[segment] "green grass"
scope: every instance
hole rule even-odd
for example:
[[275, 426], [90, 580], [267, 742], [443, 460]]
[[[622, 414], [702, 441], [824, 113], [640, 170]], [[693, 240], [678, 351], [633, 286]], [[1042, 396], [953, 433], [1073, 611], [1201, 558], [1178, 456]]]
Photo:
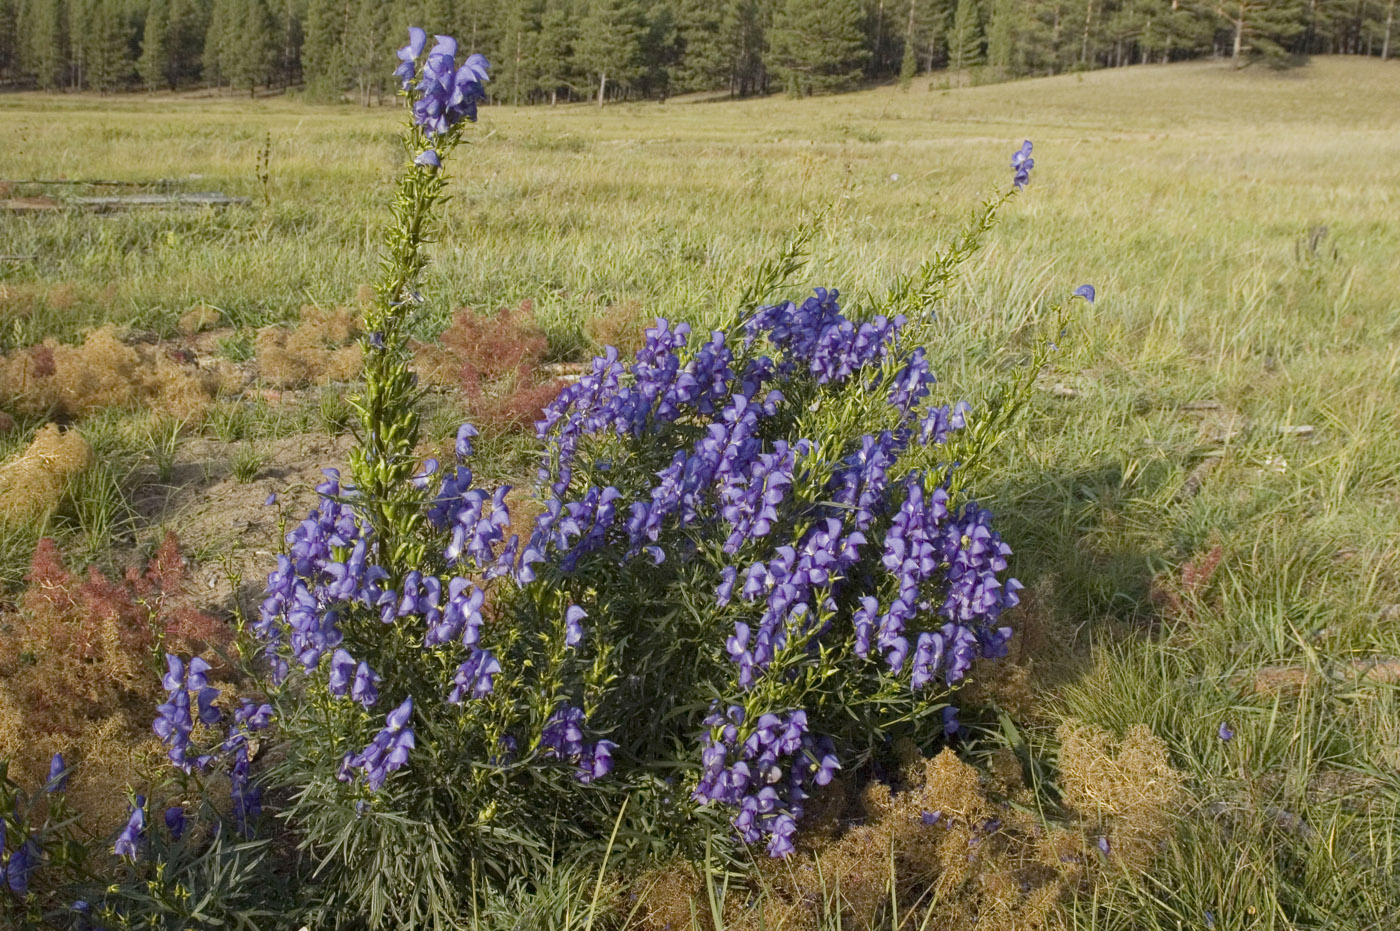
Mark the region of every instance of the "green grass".
[[[1008, 156], [1024, 136], [1036, 141], [1036, 174], [939, 312], [933, 354], [947, 394], [976, 398], [996, 380], [1048, 303], [1090, 280], [1101, 296], [1066, 336], [1055, 374], [978, 492], [1000, 517], [1021, 578], [1050, 592], [1049, 609], [1076, 631], [1089, 671], [1044, 697], [1054, 719], [1073, 717], [1118, 731], [1143, 722], [1168, 741], [1196, 799], [1152, 876], [1102, 889], [1072, 916], [1079, 928], [1178, 928], [1219, 928], [1383, 928], [1400, 909], [1400, 700], [1396, 683], [1343, 675], [1343, 663], [1400, 653], [1400, 398], [1400, 71], [1395, 64], [1325, 58], [1291, 73], [1237, 72], [1210, 63], [1127, 69], [950, 91], [885, 89], [828, 99], [487, 110], [454, 164], [453, 196], [425, 283], [428, 336], [460, 305], [484, 310], [534, 300], [559, 359], [588, 349], [583, 323], [609, 306], [637, 302], [640, 314], [698, 320], [738, 292], [748, 271], [814, 210], [831, 203], [806, 279], [859, 299], [937, 249], [985, 193], [1009, 182]], [[254, 205], [220, 212], [0, 215], [0, 254], [38, 255], [33, 262], [0, 266], [10, 305], [0, 305], [0, 344], [6, 349], [109, 321], [168, 334], [191, 305], [210, 304], [240, 329], [295, 319], [302, 304], [348, 304], [373, 273], [384, 198], [395, 166], [397, 113], [263, 101], [9, 96], [0, 98], [0, 177], [183, 179], [182, 187], [249, 195]], [[1218, 542], [1224, 555], [1216, 577], [1173, 616], [1149, 595]], [[125, 521], [105, 471], [69, 521], [89, 548]], [[204, 429], [229, 442], [273, 433], [272, 412], [221, 402]], [[1257, 692], [1247, 684], [1266, 666], [1311, 670], [1302, 692]], [[254, 161], [271, 133], [271, 206], [263, 207]], [[329, 430], [344, 423], [339, 400], [324, 396], [312, 421]], [[154, 428], [146, 443], [165, 458], [169, 440]], [[1048, 726], [1031, 735], [1053, 763]], [[237, 359], [249, 344], [242, 334], [224, 352]], [[1227, 745], [1215, 735], [1223, 720], [1238, 733]]]

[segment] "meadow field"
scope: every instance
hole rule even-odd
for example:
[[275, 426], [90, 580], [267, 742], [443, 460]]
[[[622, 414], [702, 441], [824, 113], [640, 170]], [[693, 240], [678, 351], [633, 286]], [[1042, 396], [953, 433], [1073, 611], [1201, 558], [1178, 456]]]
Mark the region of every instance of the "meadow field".
[[[855, 304], [944, 247], [982, 200], [1008, 184], [1010, 152], [1031, 138], [1037, 167], [929, 322], [929, 358], [947, 400], [985, 398], [1022, 359], [1048, 308], [1088, 281], [1099, 297], [1077, 307], [1030, 405], [972, 492], [996, 514], [1030, 598], [1006, 619], [1019, 633], [1004, 686], [975, 682], [964, 704], [964, 759], [990, 769], [1010, 749], [1040, 798], [1061, 798], [1060, 779], [1128, 818], [1166, 825], [1140, 862], [1103, 868], [1055, 919], [1072, 928], [1387, 929], [1400, 908], [1400, 67], [1376, 61], [1321, 57], [1294, 71], [1237, 70], [1212, 62], [1121, 69], [956, 89], [929, 82], [824, 98], [488, 108], [449, 166], [451, 194], [420, 290], [427, 306], [415, 336], [431, 348], [461, 308], [487, 315], [529, 303], [547, 341], [541, 362], [563, 371], [654, 319], [713, 321], [796, 227], [817, 218], [810, 262], [786, 298], [829, 286]], [[110, 575], [148, 557], [172, 529], [186, 546], [196, 606], [219, 618], [254, 611], [280, 530], [274, 491], [288, 515], [309, 505], [320, 467], [342, 465], [349, 446], [344, 364], [298, 378], [294, 354], [271, 364], [276, 330], [307, 321], [326, 354], [349, 344], [334, 334], [376, 273], [401, 111], [196, 96], [52, 96], [0, 95], [0, 202], [46, 208], [0, 211], [0, 372], [1, 461], [22, 461], [47, 421], [58, 419], [91, 448], [37, 507], [16, 506], [30, 487], [0, 470], [0, 598], [14, 617], [38, 537], [54, 536], [75, 570], [91, 562]], [[223, 380], [196, 401], [156, 385], [42, 413], [15, 380], [46, 339], [62, 365], [92, 365], [101, 353], [62, 354], [105, 326], [140, 366]], [[1156, 812], [1124, 753], [1078, 774], [1064, 744], [1111, 747], [1141, 726], [1165, 743], [1185, 800]], [[145, 190], [218, 191], [250, 199], [229, 209], [82, 211], [67, 201], [101, 189], [34, 181], [138, 182]], [[536, 926], [584, 927], [594, 875], [519, 906]], [[530, 480], [518, 432], [485, 433], [476, 470], [497, 480]], [[424, 404], [429, 447], [442, 448], [473, 404], [447, 380]], [[912, 923], [882, 911], [883, 927], [969, 927], [956, 902], [931, 902]]]

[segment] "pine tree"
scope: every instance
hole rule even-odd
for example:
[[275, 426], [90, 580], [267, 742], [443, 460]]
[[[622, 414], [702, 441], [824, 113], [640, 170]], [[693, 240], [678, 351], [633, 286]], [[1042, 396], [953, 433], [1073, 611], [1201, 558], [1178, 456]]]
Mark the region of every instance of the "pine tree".
[[519, 0], [508, 8], [502, 22], [502, 46], [498, 59], [493, 59], [493, 97], [510, 101], [515, 106], [534, 89], [538, 77], [535, 55], [543, 5], [539, 0]]
[[273, 78], [285, 88], [302, 80], [301, 49], [304, 40], [303, 27], [303, 11], [305, 0], [269, 0], [269, 8], [274, 26], [274, 39], [275, 49]]
[[1015, 47], [1016, 24], [1021, 14], [1016, 8], [1015, 0], [995, 0], [992, 9], [987, 31], [987, 63], [1004, 74], [1012, 72]]
[[959, 0], [954, 17], [952, 30], [949, 36], [949, 67], [955, 71], [972, 67], [978, 63], [981, 57], [981, 41], [978, 18], [979, 14], [976, 0]]
[[302, 47], [301, 62], [304, 79], [313, 96], [338, 99], [350, 82], [346, 43], [350, 22], [350, 4], [345, 0], [308, 0], [305, 37]]
[[62, 85], [65, 64], [63, 22], [61, 0], [28, 0], [22, 11], [23, 17], [16, 17], [23, 31], [20, 52], [23, 69], [33, 76], [41, 89], [52, 90]]
[[184, 82], [192, 82], [200, 78], [202, 49], [208, 24], [209, 6], [204, 0], [168, 0], [167, 56], [169, 61], [169, 82], [173, 88]]
[[573, 44], [576, 38], [575, 23], [569, 0], [546, 0], [536, 41], [534, 56], [537, 75], [536, 88], [548, 97], [551, 104], [556, 103], [560, 90], [572, 91], [572, 80]]
[[92, 6], [89, 21], [89, 34], [87, 80], [90, 87], [105, 93], [119, 89], [128, 83], [134, 70], [131, 55], [132, 31], [124, 14], [120, 0], [101, 0]]
[[918, 69], [916, 48], [912, 38], [907, 38], [904, 43], [901, 61], [899, 80], [901, 89], [908, 90]]
[[227, 24], [224, 52], [228, 80], [235, 89], [246, 88], [252, 97], [257, 87], [271, 83], [278, 52], [275, 24], [266, 0], [234, 0], [230, 7], [237, 17]]
[[850, 87], [860, 79], [862, 65], [869, 56], [862, 30], [863, 13], [858, 0], [786, 0], [774, 18], [770, 36], [770, 52], [767, 57], [768, 67], [790, 93], [801, 95], [834, 91]]
[[138, 70], [142, 80], [148, 90], [154, 91], [162, 87], [174, 87], [170, 79], [171, 65], [168, 43], [169, 37], [169, 8], [167, 0], [151, 0], [147, 12], [144, 26], [141, 57], [138, 62]]
[[1303, 0], [1222, 0], [1217, 7], [1217, 13], [1232, 32], [1232, 59], [1237, 68], [1246, 65], [1248, 56], [1260, 57], [1275, 64], [1282, 64], [1289, 54], [1288, 46], [1306, 27]]
[[671, 91], [672, 72], [677, 63], [680, 51], [678, 33], [674, 11], [669, 0], [663, 0], [647, 10], [641, 41], [643, 72], [639, 83], [642, 94], [648, 97], [666, 97]]
[[15, 0], [0, 0], [0, 77], [13, 77], [18, 65], [18, 13]]
[[1395, 29], [1397, 4], [1397, 0], [1386, 0], [1382, 31], [1383, 35], [1380, 54], [1381, 60], [1387, 60], [1390, 56], [1392, 49], [1392, 36]]
[[588, 11], [581, 24], [579, 37], [575, 47], [579, 62], [595, 79], [598, 85], [597, 102], [599, 107], [603, 106], [609, 81], [625, 87], [639, 76], [642, 70], [641, 47], [643, 28], [641, 6], [634, 0], [590, 0]]
[[204, 39], [202, 58], [202, 68], [204, 79], [210, 86], [219, 87], [227, 82], [232, 60], [230, 45], [230, 27], [233, 20], [232, 8], [236, 0], [212, 0], [210, 16]]
[[387, 88], [387, 78], [392, 76], [390, 70], [383, 66], [393, 42], [390, 37], [391, 26], [389, 6], [381, 0], [359, 0], [348, 43], [348, 57], [351, 72], [359, 92], [360, 103], [368, 107], [376, 96], [382, 98]]
[[728, 86], [732, 71], [733, 52], [723, 40], [724, 8], [712, 0], [679, 0], [676, 12], [676, 25], [678, 36], [679, 60], [673, 74], [673, 84], [678, 92], [706, 90]]
[[767, 91], [768, 75], [764, 55], [772, 22], [771, 0], [729, 0], [725, 6], [722, 31], [724, 45], [730, 50], [731, 66], [731, 93], [742, 96]]

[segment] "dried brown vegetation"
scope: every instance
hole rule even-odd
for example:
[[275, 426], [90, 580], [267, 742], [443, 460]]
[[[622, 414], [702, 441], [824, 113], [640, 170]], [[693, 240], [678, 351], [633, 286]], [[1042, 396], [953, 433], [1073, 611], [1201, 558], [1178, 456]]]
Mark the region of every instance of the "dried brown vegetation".
[[[1182, 792], [1182, 776], [1169, 766], [1166, 745], [1143, 728], [1135, 728], [1120, 742], [1093, 728], [1071, 724], [1059, 729], [1061, 782], [1064, 804], [1042, 819], [1035, 797], [1023, 782], [1020, 761], [1008, 750], [994, 755], [987, 772], [963, 762], [950, 748], [929, 759], [905, 744], [900, 780], [893, 786], [871, 781], [854, 801], [836, 782], [823, 795], [798, 853], [786, 861], [761, 863], [761, 892], [753, 896], [731, 895], [726, 903], [725, 926], [740, 929], [809, 929], [818, 927], [822, 912], [841, 911], [841, 927], [867, 929], [883, 925], [945, 931], [1014, 931], [1056, 927], [1062, 903], [1125, 871], [1141, 873], [1170, 829]], [[655, 931], [688, 931], [693, 914], [708, 918], [709, 907], [700, 875], [687, 864], [677, 864], [638, 881], [644, 926]]]
[[114, 328], [104, 327], [89, 334], [81, 345], [69, 346], [50, 340], [0, 357], [0, 405], [18, 413], [45, 416], [81, 417], [109, 407], [157, 407], [180, 419], [197, 419], [225, 384], [226, 374], [216, 370], [199, 370], [179, 363], [156, 344], [128, 345], [117, 338]]
[[14, 525], [39, 522], [59, 505], [71, 479], [88, 467], [92, 459], [91, 446], [75, 431], [61, 431], [56, 424], [48, 424], [40, 430], [27, 448], [0, 465], [0, 522]]
[[1209, 550], [1186, 561], [1175, 576], [1163, 572], [1153, 579], [1149, 595], [1160, 612], [1169, 619], [1182, 619], [1192, 623], [1196, 620], [1197, 606], [1206, 593], [1223, 558], [1224, 550], [1221, 544], [1213, 543]]
[[539, 419], [543, 408], [559, 391], [560, 381], [544, 372], [542, 364], [548, 348], [546, 336], [536, 323], [531, 303], [526, 300], [517, 310], [504, 309], [489, 318], [464, 308], [455, 315], [452, 325], [441, 335], [442, 348], [419, 353], [419, 366], [429, 373], [424, 377], [445, 381], [448, 373], [453, 374], [468, 403], [473, 423], [481, 429], [503, 431], [525, 428]]
[[360, 330], [358, 315], [345, 308], [322, 309], [314, 306], [302, 307], [300, 323], [295, 328], [265, 327], [257, 332], [255, 348], [259, 371], [263, 378], [277, 387], [293, 388], [349, 381], [359, 376], [362, 364], [362, 350], [357, 340]]
[[163, 652], [205, 656], [219, 676], [228, 672], [217, 652], [232, 640], [228, 625], [193, 608], [185, 591], [185, 569], [176, 538], [169, 534], [144, 571], [131, 569], [121, 581], [112, 581], [92, 567], [85, 575], [69, 572], [54, 541], [44, 538], [36, 549], [25, 590], [17, 607], [0, 614], [0, 758], [9, 758], [12, 778], [29, 786], [41, 785], [53, 753], [60, 751], [73, 769], [69, 797], [92, 826], [105, 831], [124, 811], [124, 786], [140, 782], [162, 754], [150, 728], [154, 705], [161, 700], [157, 657]]
[[644, 343], [646, 329], [654, 321], [642, 312], [642, 304], [636, 300], [625, 303], [610, 305], [604, 309], [603, 313], [587, 320], [584, 326], [585, 335], [600, 349], [610, 345], [617, 348], [623, 359], [631, 357]]

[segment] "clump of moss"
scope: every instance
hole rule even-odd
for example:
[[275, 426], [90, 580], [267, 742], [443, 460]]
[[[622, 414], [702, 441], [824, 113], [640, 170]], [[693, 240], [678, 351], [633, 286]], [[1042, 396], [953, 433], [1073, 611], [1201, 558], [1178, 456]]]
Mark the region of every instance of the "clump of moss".
[[75, 431], [63, 431], [54, 423], [41, 428], [27, 448], [0, 465], [0, 523], [13, 525], [32, 524], [41, 520], [58, 506], [72, 478], [87, 468], [92, 462], [92, 451], [88, 443]]
[[260, 376], [279, 388], [294, 388], [350, 381], [359, 376], [362, 365], [362, 349], [357, 340], [361, 332], [358, 316], [344, 308], [323, 309], [309, 306], [302, 308], [300, 323], [294, 328], [266, 327], [258, 331], [254, 344]]
[[69, 346], [50, 340], [0, 357], [0, 404], [18, 413], [45, 416], [81, 417], [111, 407], [155, 406], [180, 419], [198, 419], [225, 383], [222, 373], [189, 368], [172, 359], [159, 345], [128, 345], [117, 338], [114, 327], [104, 327], [90, 333], [81, 345]]

